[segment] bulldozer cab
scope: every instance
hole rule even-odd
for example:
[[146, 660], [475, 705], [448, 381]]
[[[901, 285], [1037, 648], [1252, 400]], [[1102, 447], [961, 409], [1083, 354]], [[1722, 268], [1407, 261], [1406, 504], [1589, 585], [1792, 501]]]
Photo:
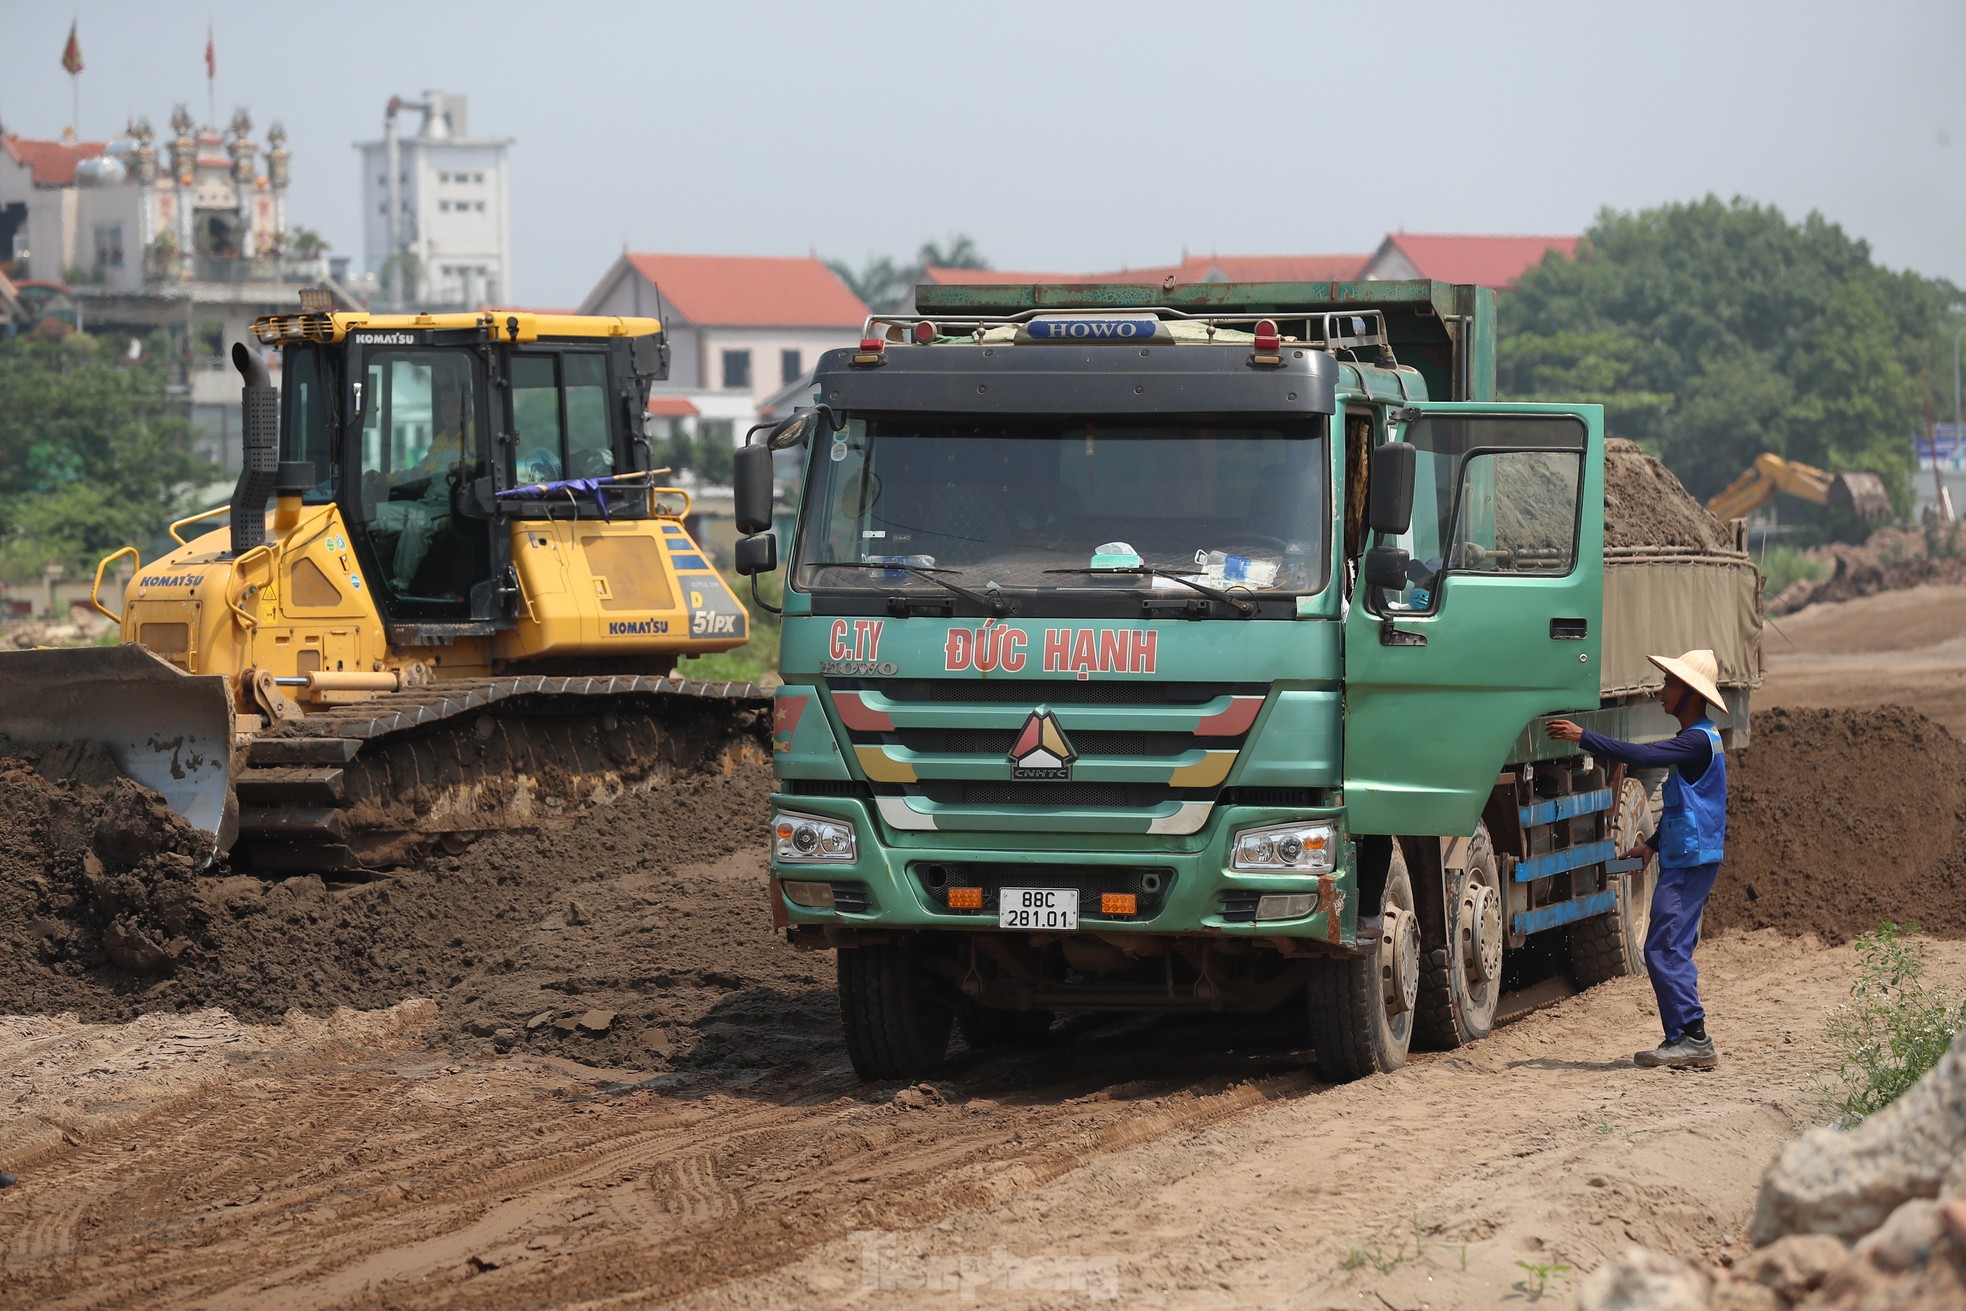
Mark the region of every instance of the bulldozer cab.
[[608, 477], [647, 466], [639, 422], [646, 395], [649, 355], [619, 336], [499, 341], [484, 331], [446, 327], [433, 330], [349, 330], [341, 341], [301, 341], [285, 346], [281, 461], [311, 464], [315, 479], [302, 502], [337, 504], [386, 622], [488, 624], [499, 618], [500, 580], [511, 564], [507, 519], [633, 517], [646, 513], [646, 497], [605, 493], [540, 501], [495, 499], [497, 493], [529, 484]]

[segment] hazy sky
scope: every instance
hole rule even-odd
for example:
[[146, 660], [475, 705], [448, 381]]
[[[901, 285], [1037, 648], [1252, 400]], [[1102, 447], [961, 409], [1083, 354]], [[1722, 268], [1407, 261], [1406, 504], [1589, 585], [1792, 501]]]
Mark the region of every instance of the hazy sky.
[[24, 136], [54, 137], [70, 119], [70, 81], [59, 62], [71, 17], [79, 19], [83, 135], [99, 140], [143, 112], [161, 129], [179, 100], [204, 119], [206, 13], [215, 34], [219, 118], [245, 104], [259, 127], [282, 119], [294, 158], [291, 215], [362, 264], [356, 141], [379, 138], [386, 100], [431, 89], [468, 94], [471, 134], [512, 137], [515, 299], [538, 306], [578, 302], [623, 248], [675, 252], [908, 256], [927, 238], [967, 232], [997, 267], [1063, 271], [1175, 261], [1180, 254], [1369, 252], [1387, 231], [1577, 233], [1602, 206], [1632, 209], [1714, 193], [1773, 202], [1794, 218], [1815, 208], [1871, 244], [1879, 260], [1966, 284], [1966, 6], [1960, 0], [1754, 3], [1252, 4], [1232, 0], [846, 4], [371, 3], [160, 6], [149, 0], [0, 0], [0, 124]]

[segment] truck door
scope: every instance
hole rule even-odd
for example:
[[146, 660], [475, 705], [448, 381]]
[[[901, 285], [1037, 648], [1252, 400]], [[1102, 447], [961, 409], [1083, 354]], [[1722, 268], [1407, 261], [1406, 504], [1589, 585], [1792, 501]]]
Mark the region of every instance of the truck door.
[[1598, 706], [1602, 600], [1603, 468], [1601, 407], [1438, 402], [1394, 409], [1388, 437], [1412, 445], [1417, 460], [1410, 531], [1374, 543], [1406, 549], [1410, 557], [1402, 588], [1356, 585], [1346, 623], [1345, 795], [1349, 822], [1354, 833], [1471, 834], [1512, 745], [1538, 716]]

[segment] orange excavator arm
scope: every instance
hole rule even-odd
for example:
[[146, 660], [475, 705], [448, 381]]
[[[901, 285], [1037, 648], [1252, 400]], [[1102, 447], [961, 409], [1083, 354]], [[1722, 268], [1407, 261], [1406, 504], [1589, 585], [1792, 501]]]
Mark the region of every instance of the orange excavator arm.
[[1892, 510], [1881, 479], [1874, 473], [1830, 473], [1820, 468], [1764, 452], [1736, 479], [1707, 502], [1707, 510], [1722, 521], [1741, 518], [1768, 503], [1778, 492], [1816, 503], [1851, 510], [1863, 519], [1874, 521], [1888, 518]]

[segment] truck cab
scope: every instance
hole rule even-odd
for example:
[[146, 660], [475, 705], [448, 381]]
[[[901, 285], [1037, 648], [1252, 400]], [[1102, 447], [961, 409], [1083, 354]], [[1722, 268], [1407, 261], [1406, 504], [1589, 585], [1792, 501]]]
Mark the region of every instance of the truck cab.
[[[1329, 1079], [1398, 1068], [1413, 1042], [1453, 1047], [1488, 1032], [1503, 983], [1503, 951], [1555, 930], [1588, 942], [1597, 973], [1635, 969], [1643, 871], [1622, 868], [1610, 850], [1643, 807], [1619, 775], [1537, 737], [1538, 717], [1560, 713], [1609, 729], [1599, 676], [1604, 584], [1602, 416], [1597, 406], [1494, 402], [1492, 302], [1486, 289], [1423, 282], [1263, 286], [923, 288], [919, 315], [871, 318], [860, 346], [822, 359], [812, 409], [740, 454], [740, 527], [761, 529], [772, 446], [800, 452], [802, 496], [788, 555], [775, 746], [771, 904], [795, 945], [836, 950], [848, 1051], [863, 1078], [917, 1078], [941, 1061], [954, 1023], [972, 1046], [1032, 1039], [1062, 1010], [1274, 1011], [1303, 1026]], [[740, 569], [775, 567], [777, 542], [752, 538]]]

